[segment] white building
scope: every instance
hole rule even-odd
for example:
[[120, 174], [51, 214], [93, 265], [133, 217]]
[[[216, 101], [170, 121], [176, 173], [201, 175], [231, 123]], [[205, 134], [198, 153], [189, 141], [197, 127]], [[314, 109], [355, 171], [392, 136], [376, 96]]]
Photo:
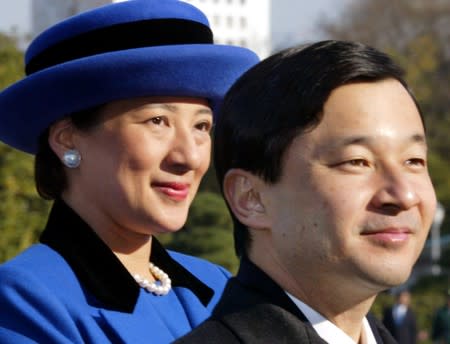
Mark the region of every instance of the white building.
[[301, 38], [300, 33], [301, 30], [299, 21], [302, 19], [302, 9], [305, 5], [303, 1], [291, 0], [183, 0], [194, 5], [202, 10], [207, 16], [214, 33], [216, 42], [222, 44], [228, 44], [244, 46], [254, 50], [262, 59], [275, 51], [276, 51], [299, 42]]
[[[300, 38], [300, 22], [303, 1], [291, 0], [183, 0], [201, 9], [207, 16], [214, 33], [215, 41], [220, 44], [230, 44], [248, 47], [253, 50], [262, 58], [275, 51], [298, 42]], [[32, 25], [34, 36], [52, 24], [78, 12], [108, 3], [121, 1], [125, 0], [33, 0], [32, 11]]]
[[51, 25], [70, 16], [89, 9], [110, 3], [119, 2], [125, 0], [32, 0], [32, 13], [31, 17], [32, 23], [32, 35], [35, 36]]

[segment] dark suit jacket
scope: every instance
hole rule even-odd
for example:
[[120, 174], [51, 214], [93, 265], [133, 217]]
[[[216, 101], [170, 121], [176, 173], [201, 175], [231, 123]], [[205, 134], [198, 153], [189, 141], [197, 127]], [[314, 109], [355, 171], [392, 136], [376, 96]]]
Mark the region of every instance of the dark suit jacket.
[[393, 307], [388, 307], [390, 308], [385, 309], [383, 317], [383, 323], [393, 336], [397, 340], [399, 344], [415, 344], [416, 342], [417, 331], [416, 324], [416, 319], [414, 314], [410, 308], [408, 308], [401, 323], [397, 325], [393, 317]]
[[[296, 344], [303, 343], [322, 344], [326, 343], [316, 332], [306, 318], [283, 290], [262, 271], [248, 260], [244, 258], [241, 262], [240, 270], [237, 277], [230, 279], [221, 299], [213, 312], [212, 317], [186, 336], [176, 341], [177, 344], [188, 343], [251, 343], [273, 343]], [[372, 316], [367, 316], [377, 342], [385, 344], [395, 344], [396, 342], [382, 324]]]

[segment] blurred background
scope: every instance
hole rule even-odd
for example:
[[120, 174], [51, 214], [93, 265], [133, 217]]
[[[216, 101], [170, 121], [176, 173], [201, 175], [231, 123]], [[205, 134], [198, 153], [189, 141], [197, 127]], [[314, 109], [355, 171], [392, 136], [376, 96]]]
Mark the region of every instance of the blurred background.
[[[204, 11], [209, 18], [217, 43], [245, 46], [257, 52], [261, 58], [288, 46], [324, 39], [341, 39], [361, 41], [389, 53], [406, 71], [406, 77], [421, 105], [426, 121], [429, 144], [429, 167], [440, 205], [427, 243], [410, 279], [402, 286], [379, 295], [372, 311], [381, 319], [386, 308], [394, 303], [394, 295], [407, 288], [410, 292], [412, 308], [417, 319], [419, 343], [429, 343], [434, 319], [438, 308], [446, 305], [450, 289], [450, 216], [445, 216], [450, 206], [450, 0], [318, 0], [312, 1], [290, 0], [186, 0]], [[44, 225], [50, 203], [39, 198], [34, 187], [32, 157], [0, 143], [0, 263], [10, 258], [36, 241]], [[30, 40], [51, 24], [81, 11], [115, 1], [99, 0], [0, 0], [0, 91], [23, 76], [23, 57]], [[219, 193], [213, 169], [211, 167], [193, 205], [186, 228], [174, 236], [164, 235], [159, 238], [171, 248], [203, 257], [223, 265], [232, 271], [236, 271], [237, 261], [234, 254], [231, 219]]]

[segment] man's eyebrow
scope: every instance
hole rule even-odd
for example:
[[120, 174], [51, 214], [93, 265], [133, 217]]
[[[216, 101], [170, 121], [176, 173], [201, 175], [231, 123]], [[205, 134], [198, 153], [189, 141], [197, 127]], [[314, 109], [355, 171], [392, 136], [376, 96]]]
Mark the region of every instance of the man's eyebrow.
[[[333, 141], [325, 142], [321, 147], [322, 152], [327, 152], [331, 153], [343, 148], [354, 145], [369, 147], [375, 143], [379, 139], [375, 136], [359, 135], [355, 135], [353, 136], [349, 136], [338, 138]], [[427, 150], [426, 138], [424, 134], [418, 133], [410, 136], [405, 139], [404, 144], [418, 144], [422, 146]]]
[[411, 140], [411, 141], [419, 143], [423, 143], [425, 146], [427, 145], [426, 140], [426, 136], [423, 134], [414, 134], [416, 135], [412, 135]]
[[[357, 136], [352, 136], [346, 137], [336, 142], [336, 145], [340, 146], [357, 145], [369, 145], [379, 139], [375, 136], [365, 136], [359, 135]], [[422, 143], [426, 146], [426, 140], [425, 135], [418, 133], [410, 136], [405, 142], [418, 143]]]
[[335, 146], [340, 146], [359, 145], [368, 145], [372, 142], [374, 141], [374, 137], [368, 136], [349, 136], [351, 137], [346, 137], [337, 141]]

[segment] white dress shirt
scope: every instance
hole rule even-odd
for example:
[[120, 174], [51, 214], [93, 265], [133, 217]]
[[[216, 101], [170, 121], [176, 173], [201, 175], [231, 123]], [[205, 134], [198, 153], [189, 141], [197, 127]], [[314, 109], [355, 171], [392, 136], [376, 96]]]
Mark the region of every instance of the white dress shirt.
[[399, 325], [402, 323], [403, 319], [405, 316], [407, 310], [407, 306], [403, 304], [395, 304], [393, 307], [392, 312], [393, 318], [396, 324]]
[[371, 328], [366, 317], [363, 320], [362, 326], [361, 340], [357, 343], [343, 331], [316, 311], [292, 295], [287, 292], [286, 293], [292, 300], [311, 324], [320, 337], [330, 344], [377, 344]]

